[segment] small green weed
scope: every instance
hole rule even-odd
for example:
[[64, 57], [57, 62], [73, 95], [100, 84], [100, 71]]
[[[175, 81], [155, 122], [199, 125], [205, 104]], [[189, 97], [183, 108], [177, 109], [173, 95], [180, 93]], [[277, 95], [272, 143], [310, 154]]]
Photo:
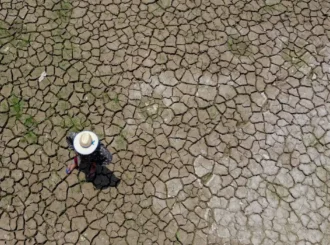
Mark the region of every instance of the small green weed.
[[265, 7], [264, 5], [261, 9], [262, 11], [261, 12], [272, 14], [275, 10], [276, 12], [276, 9], [274, 5], [266, 5]]
[[121, 138], [125, 139], [127, 135], [127, 132], [125, 130], [121, 130], [120, 135]]
[[287, 12], [287, 8], [281, 3], [278, 4], [268, 5], [263, 6], [259, 11], [260, 14], [264, 14], [277, 15], [282, 13]]
[[24, 102], [15, 95], [12, 95], [9, 100], [11, 112], [16, 118], [16, 119], [20, 119], [22, 115]]
[[69, 117], [69, 118], [64, 119], [61, 124], [61, 127], [64, 128], [69, 128], [74, 132], [79, 132], [83, 130], [87, 125], [87, 122], [84, 120], [80, 118], [73, 118]]
[[229, 37], [227, 43], [229, 50], [233, 50], [233, 39]]
[[79, 131], [83, 130], [84, 126], [84, 124], [80, 119], [74, 118], [72, 119], [71, 120], [72, 125], [73, 129], [73, 130], [78, 131]]
[[24, 120], [24, 125], [28, 128], [32, 128], [36, 126], [37, 124], [36, 120], [30, 115]]
[[37, 135], [33, 132], [31, 131], [29, 131], [25, 134], [23, 139], [29, 143], [31, 144], [36, 143], [37, 143], [37, 139], [38, 139]]
[[201, 180], [203, 184], [207, 184], [210, 179], [212, 178], [213, 174], [211, 173], [209, 173], [205, 175], [201, 178]]
[[21, 141], [23, 142], [27, 142], [31, 144], [36, 143], [38, 138], [37, 136], [33, 131], [38, 124], [36, 120], [30, 115], [28, 115], [23, 121], [23, 123], [26, 128], [26, 130], [23, 137]]
[[116, 137], [115, 141], [117, 146], [121, 149], [125, 149], [127, 145], [124, 134], [120, 133], [119, 137]]
[[182, 244], [181, 240], [180, 239], [180, 234], [178, 230], [175, 235], [175, 237], [178, 243], [181, 244]]
[[119, 99], [118, 94], [116, 94], [114, 99], [112, 100], [117, 104], [119, 104]]
[[69, 0], [64, 0], [60, 2], [60, 9], [56, 11], [58, 19], [59, 19], [63, 22], [67, 22], [70, 19], [72, 11], [72, 5]]
[[282, 52], [282, 58], [286, 61], [290, 63], [295, 67], [298, 69], [305, 65], [307, 63], [301, 58], [303, 54], [303, 52], [301, 50], [295, 51], [287, 49], [284, 49]]
[[25, 39], [21, 38], [22, 39], [17, 40], [15, 44], [17, 48], [25, 48], [29, 46], [31, 42], [30, 41], [29, 39]]

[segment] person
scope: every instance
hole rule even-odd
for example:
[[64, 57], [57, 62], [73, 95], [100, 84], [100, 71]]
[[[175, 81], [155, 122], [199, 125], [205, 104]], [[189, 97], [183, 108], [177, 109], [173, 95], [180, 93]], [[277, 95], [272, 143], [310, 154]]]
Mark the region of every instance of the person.
[[96, 175], [96, 165], [103, 165], [101, 166], [108, 165], [112, 160], [112, 154], [108, 150], [99, 140], [96, 134], [90, 131], [83, 131], [77, 134], [72, 132], [66, 137], [69, 148], [76, 152], [76, 156], [74, 157], [74, 161], [70, 163], [66, 169], [66, 173], [69, 174], [75, 169], [80, 167], [79, 166], [82, 162], [86, 162], [89, 166], [90, 170], [87, 176], [88, 179], [93, 179]]

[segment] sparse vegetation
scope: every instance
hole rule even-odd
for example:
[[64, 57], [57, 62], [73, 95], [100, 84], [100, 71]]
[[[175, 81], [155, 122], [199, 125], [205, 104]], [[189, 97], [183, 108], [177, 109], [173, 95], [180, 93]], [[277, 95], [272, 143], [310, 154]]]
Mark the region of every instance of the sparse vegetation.
[[80, 117], [82, 116], [78, 116], [72, 115], [74, 116], [66, 116], [68, 115], [64, 116], [63, 117], [59, 122], [58, 125], [62, 128], [64, 129], [68, 129], [73, 132], [79, 132], [90, 126], [90, 121], [89, 121], [85, 118]]
[[23, 142], [36, 143], [38, 138], [34, 131], [38, 124], [38, 123], [34, 118], [33, 116], [28, 114], [24, 114], [23, 111], [24, 104], [23, 100], [14, 94], [8, 99], [9, 103], [9, 109], [8, 107], [8, 103], [2, 103], [1, 106], [3, 111], [7, 111], [8, 112], [10, 116], [15, 117], [16, 120], [18, 120], [24, 125], [25, 129], [21, 131], [22, 135], [21, 141]]
[[281, 3], [278, 4], [266, 5], [262, 7], [261, 8], [259, 11], [260, 14], [264, 14], [265, 13], [272, 15], [276, 14], [277, 15], [283, 13], [287, 11], [287, 8]]
[[210, 179], [212, 178], [213, 174], [212, 173], [208, 173], [202, 177], [201, 180], [203, 184], [207, 184]]
[[249, 124], [249, 121], [247, 120], [243, 120], [238, 122], [237, 121], [237, 126], [235, 127], [239, 128], [243, 128]]
[[37, 122], [36, 121], [33, 117], [29, 115], [24, 121], [24, 125], [28, 128], [32, 128], [32, 127], [36, 126]]
[[23, 108], [24, 102], [19, 98], [15, 95], [12, 95], [9, 100], [10, 108], [10, 113], [16, 117], [16, 119], [20, 119], [22, 115], [23, 111]]
[[59, 8], [56, 12], [58, 18], [62, 23], [64, 22], [68, 22], [71, 16], [72, 10], [72, 5], [70, 1], [68, 0], [62, 0], [59, 4]]
[[246, 37], [244, 36], [232, 35], [228, 37], [227, 45], [229, 50], [235, 55], [240, 56], [249, 56], [253, 54], [250, 45], [251, 47], [252, 42]]
[[124, 140], [127, 136], [127, 133], [123, 128], [120, 133], [120, 138], [121, 136]]
[[125, 138], [126, 138], [127, 133], [123, 130], [121, 130], [120, 134], [116, 137], [115, 142], [117, 146], [121, 149], [126, 149], [127, 143]]
[[119, 98], [117, 93], [116, 92], [115, 97], [113, 100], [116, 104], [119, 104]]
[[298, 69], [305, 65], [306, 63], [301, 57], [305, 51], [301, 50], [294, 51], [289, 49], [284, 49], [281, 54], [282, 58], [286, 61], [290, 63], [295, 67]]
[[85, 128], [86, 124], [87, 123], [80, 118], [75, 117], [73, 118], [69, 118], [70, 120], [70, 125], [69, 125], [72, 130], [72, 131], [77, 132], [81, 131]]
[[11, 34], [12, 35], [16, 35], [14, 36], [19, 37], [25, 30], [26, 32], [26, 27], [21, 19], [17, 18], [11, 25], [9, 29], [9, 30]]
[[0, 25], [0, 38], [4, 38], [10, 36], [10, 34], [9, 30], [5, 28]]
[[21, 49], [24, 48], [28, 47], [30, 44], [31, 43], [29, 39], [26, 39], [22, 38], [18, 40], [17, 39], [15, 43], [16, 47]]
[[53, 190], [53, 189], [58, 183], [61, 179], [57, 172], [56, 171], [52, 171], [50, 177], [45, 180], [46, 186], [49, 190]]
[[17, 50], [26, 50], [31, 45], [30, 34], [25, 34], [26, 30], [26, 26], [20, 21], [15, 20], [13, 24], [10, 25], [4, 21], [0, 21], [0, 64], [6, 65], [16, 60], [18, 56]]
[[58, 103], [58, 107], [62, 112], [66, 112], [70, 107], [70, 104], [66, 101], [60, 100]]
[[38, 138], [36, 134], [33, 131], [38, 124], [36, 120], [30, 115], [28, 115], [23, 121], [23, 125], [24, 125], [26, 129], [24, 135], [22, 139], [22, 142], [27, 142], [31, 144], [33, 143], [37, 143]]
[[38, 138], [36, 134], [32, 131], [29, 131], [24, 135], [23, 140], [24, 141], [25, 141], [31, 144], [36, 143], [37, 143]]
[[272, 14], [276, 11], [276, 9], [275, 5], [266, 5], [260, 8], [262, 9], [260, 10], [261, 14], [265, 13]]
[[175, 237], [177, 241], [179, 244], [183, 244], [181, 240], [179, 230], [178, 230], [175, 235]]

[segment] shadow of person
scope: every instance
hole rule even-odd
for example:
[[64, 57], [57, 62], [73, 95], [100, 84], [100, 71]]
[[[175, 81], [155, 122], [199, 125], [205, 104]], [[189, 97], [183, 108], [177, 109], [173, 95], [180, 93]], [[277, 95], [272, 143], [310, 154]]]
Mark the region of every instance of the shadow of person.
[[79, 167], [79, 171], [83, 172], [85, 175], [86, 181], [92, 182], [96, 189], [106, 189], [110, 187], [116, 187], [120, 184], [120, 179], [115, 176], [113, 172], [109, 170], [106, 166], [97, 165], [96, 174], [94, 178], [89, 180], [88, 176], [90, 169], [90, 164], [85, 162], [82, 162]]

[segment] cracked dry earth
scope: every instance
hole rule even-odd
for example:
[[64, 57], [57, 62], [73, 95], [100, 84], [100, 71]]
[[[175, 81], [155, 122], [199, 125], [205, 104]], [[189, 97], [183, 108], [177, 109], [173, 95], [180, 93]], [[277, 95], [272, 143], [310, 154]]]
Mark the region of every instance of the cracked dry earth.
[[[238, 1], [220, 0], [79, 0], [1, 0], [0, 7], [0, 167], [0, 244], [197, 244], [330, 244], [330, 205], [329, 201], [330, 141], [330, 101], [329, 97], [330, 49], [330, 3], [326, 1], [297, 0], [293, 1], [265, 0]], [[84, 174], [76, 170], [68, 177], [65, 173], [65, 166], [71, 161], [74, 154], [67, 149], [65, 138], [69, 131], [94, 130], [113, 154], [113, 164], [99, 170], [94, 183], [85, 182]]]

